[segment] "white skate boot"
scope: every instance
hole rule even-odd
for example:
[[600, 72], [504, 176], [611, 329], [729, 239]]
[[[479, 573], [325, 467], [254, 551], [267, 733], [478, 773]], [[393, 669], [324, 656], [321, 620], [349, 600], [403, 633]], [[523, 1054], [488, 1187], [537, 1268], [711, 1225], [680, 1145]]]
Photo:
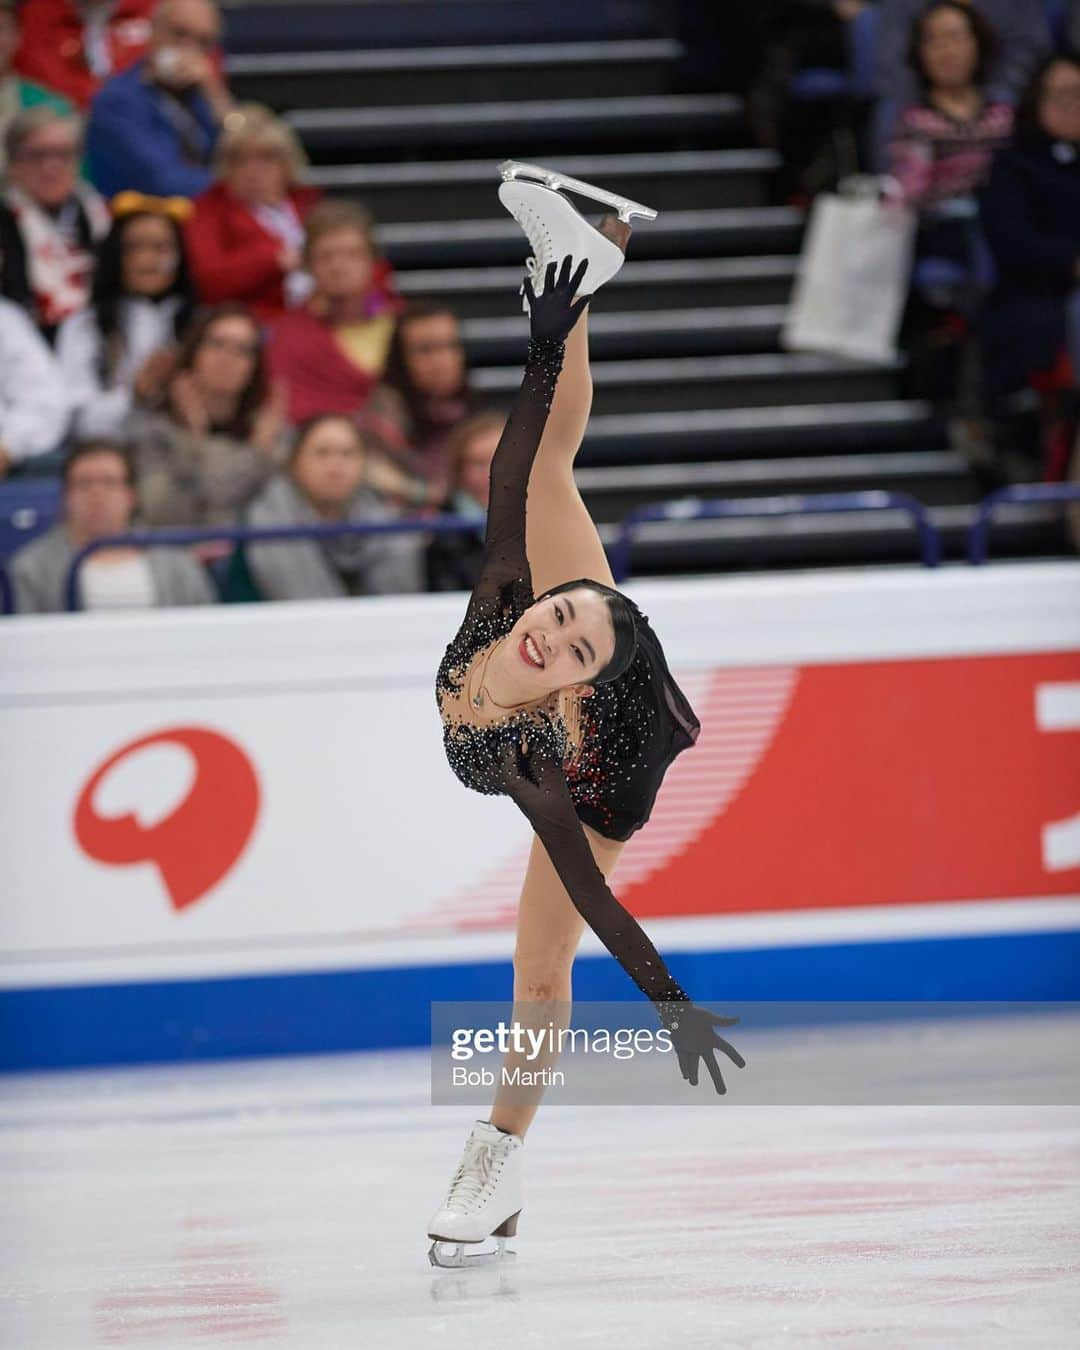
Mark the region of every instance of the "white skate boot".
[[[504, 1133], [488, 1122], [477, 1121], [466, 1143], [462, 1159], [453, 1177], [445, 1200], [429, 1221], [428, 1236], [433, 1239], [428, 1258], [432, 1265], [453, 1268], [475, 1263], [486, 1264], [513, 1253], [505, 1248], [505, 1239], [515, 1235], [518, 1217], [523, 1206], [521, 1154], [523, 1140], [520, 1136]], [[482, 1245], [490, 1236], [496, 1239], [496, 1248], [466, 1253], [465, 1247]]]
[[[577, 261], [587, 258], [588, 266], [583, 283], [583, 293], [592, 295], [619, 271], [625, 259], [625, 248], [631, 232], [625, 215], [605, 217], [599, 228], [593, 226], [554, 185], [561, 184], [584, 195], [624, 209], [629, 214], [641, 214], [655, 219], [656, 211], [573, 179], [564, 178], [552, 171], [507, 160], [499, 167], [504, 179], [499, 189], [499, 198], [525, 232], [534, 255], [526, 260], [526, 270], [535, 294], [541, 295], [547, 264], [560, 261], [569, 254]], [[530, 177], [542, 176], [545, 182], [530, 181]]]

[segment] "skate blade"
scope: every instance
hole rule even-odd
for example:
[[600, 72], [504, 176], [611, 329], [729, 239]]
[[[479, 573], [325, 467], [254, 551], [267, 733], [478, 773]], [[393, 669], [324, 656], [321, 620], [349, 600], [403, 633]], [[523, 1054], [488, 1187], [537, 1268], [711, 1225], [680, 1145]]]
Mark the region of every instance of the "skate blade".
[[615, 208], [620, 220], [627, 224], [632, 216], [639, 216], [651, 220], [657, 218], [657, 211], [635, 201], [550, 169], [524, 162], [505, 160], [497, 167], [504, 181], [512, 181], [519, 177], [537, 181], [552, 190], [567, 189], [589, 199]]
[[482, 1243], [466, 1243], [442, 1239], [433, 1241], [428, 1253], [430, 1265], [444, 1269], [471, 1269], [488, 1267], [516, 1258], [516, 1251], [507, 1247], [505, 1238], [499, 1237], [493, 1239], [495, 1246], [482, 1249]]

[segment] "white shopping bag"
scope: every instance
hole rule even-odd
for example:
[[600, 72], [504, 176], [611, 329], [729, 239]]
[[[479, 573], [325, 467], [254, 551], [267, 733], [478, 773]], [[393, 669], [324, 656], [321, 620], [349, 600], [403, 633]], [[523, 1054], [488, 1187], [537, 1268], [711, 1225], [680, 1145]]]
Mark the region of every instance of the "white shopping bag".
[[855, 195], [822, 194], [814, 202], [782, 338], [785, 349], [839, 354], [871, 362], [890, 363], [897, 358], [897, 339], [910, 283], [917, 220], [913, 212], [894, 204], [885, 204], [879, 200], [880, 183], [873, 179], [870, 191], [859, 181]]

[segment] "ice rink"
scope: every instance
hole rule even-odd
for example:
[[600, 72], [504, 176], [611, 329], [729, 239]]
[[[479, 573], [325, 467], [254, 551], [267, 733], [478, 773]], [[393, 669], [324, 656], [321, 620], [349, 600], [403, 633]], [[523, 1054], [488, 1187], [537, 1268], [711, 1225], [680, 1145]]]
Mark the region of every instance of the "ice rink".
[[[1080, 1344], [1080, 1113], [1076, 1106], [740, 1107], [730, 1099], [714, 1109], [553, 1107], [539, 1116], [526, 1145], [526, 1200], [513, 1262], [467, 1273], [431, 1269], [425, 1223], [441, 1197], [475, 1111], [431, 1107], [426, 1051], [26, 1075], [0, 1080], [3, 1174], [1, 1345], [17, 1350], [236, 1345], [332, 1350], [477, 1350], [481, 1347], [859, 1347], [1067, 1350]], [[1015, 1063], [1028, 1034], [989, 1027], [976, 1034]]]

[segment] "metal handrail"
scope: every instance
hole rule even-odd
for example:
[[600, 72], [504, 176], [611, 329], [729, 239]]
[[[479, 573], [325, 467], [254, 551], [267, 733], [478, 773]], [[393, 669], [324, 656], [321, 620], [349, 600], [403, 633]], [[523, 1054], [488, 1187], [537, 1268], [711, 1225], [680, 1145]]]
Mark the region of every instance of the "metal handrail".
[[979, 505], [969, 533], [968, 544], [968, 560], [973, 566], [986, 563], [989, 553], [990, 530], [994, 514], [1001, 504], [1052, 503], [1073, 500], [1080, 501], [1080, 483], [1063, 482], [1059, 483], [1033, 483], [1008, 485], [988, 495]]
[[942, 557], [942, 547], [939, 533], [923, 503], [905, 493], [877, 491], [847, 493], [796, 495], [740, 499], [711, 499], [687, 498], [642, 507], [633, 511], [624, 519], [611, 553], [612, 571], [619, 582], [626, 580], [630, 572], [630, 556], [634, 535], [640, 525], [650, 522], [769, 516], [803, 515], [863, 511], [902, 510], [913, 519], [919, 535], [923, 564], [928, 567], [939, 567]]
[[78, 579], [79, 569], [87, 557], [101, 549], [122, 547], [133, 548], [182, 547], [200, 543], [223, 541], [235, 543], [258, 542], [283, 542], [299, 540], [334, 538], [347, 535], [461, 533], [482, 528], [483, 522], [461, 516], [440, 515], [430, 518], [413, 517], [394, 521], [317, 523], [282, 526], [173, 527], [105, 536], [90, 541], [76, 552], [70, 564], [65, 585], [66, 608], [71, 612], [79, 609]]
[[6, 616], [16, 613], [14, 591], [11, 580], [5, 567], [0, 563], [0, 613]]

